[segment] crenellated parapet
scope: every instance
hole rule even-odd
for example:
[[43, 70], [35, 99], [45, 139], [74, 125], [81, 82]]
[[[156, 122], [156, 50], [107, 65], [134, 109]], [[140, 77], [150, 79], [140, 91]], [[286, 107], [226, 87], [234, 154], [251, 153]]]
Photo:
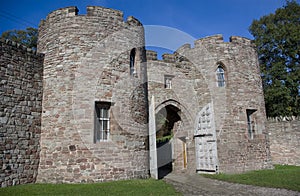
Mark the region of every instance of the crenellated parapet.
[[[158, 60], [157, 56], [157, 52], [153, 51], [147, 51], [146, 55], [148, 61], [150, 60], [151, 61], [155, 60], [168, 63], [173, 63], [177, 62], [188, 61], [188, 59], [184, 57], [186, 55], [192, 52], [193, 53], [198, 53], [202, 51], [203, 53], [203, 49], [210, 53], [213, 52], [209, 50], [211, 50], [215, 53], [217, 53], [221, 48], [225, 49], [234, 48], [241, 46], [246, 49], [247, 51], [249, 46], [252, 50], [254, 46], [251, 40], [247, 38], [236, 36], [231, 36], [229, 42], [225, 42], [222, 35], [218, 34], [219, 35], [215, 35], [202, 38], [199, 39], [194, 41], [194, 47], [191, 47], [191, 44], [185, 44], [180, 47], [172, 54], [163, 54], [162, 56], [162, 60]], [[201, 56], [204, 54], [199, 54], [197, 55]]]
[[164, 62], [172, 63], [176, 62], [176, 54], [175, 53], [171, 54], [166, 53], [162, 55], [162, 58]]
[[229, 47], [234, 46], [232, 47], [236, 47], [238, 45], [252, 47], [254, 47], [254, 45], [250, 39], [242, 37], [236, 36], [231, 36], [229, 42], [225, 42], [223, 37], [221, 34], [217, 34], [217, 35], [208, 36], [194, 41], [194, 47], [192, 48], [190, 44], [184, 44], [175, 51], [181, 54], [183, 54], [192, 50], [195, 48], [195, 49], [200, 48], [216, 47], [220, 45], [226, 45]]
[[157, 57], [157, 52], [156, 51], [148, 50], [146, 52], [146, 57], [147, 61], [158, 60]]
[[43, 53], [47, 50], [51, 48], [51, 50], [60, 46], [58, 42], [69, 42], [75, 44], [79, 44], [78, 39], [85, 43], [89, 42], [94, 43], [97, 41], [102, 40], [115, 33], [121, 34], [130, 31], [137, 37], [138, 42], [144, 42], [144, 31], [141, 22], [132, 16], [129, 16], [125, 22], [124, 20], [122, 11], [102, 7], [96, 6], [87, 6], [87, 13], [84, 15], [80, 15], [77, 7], [71, 6], [72, 7], [61, 8], [50, 13], [45, 20], [41, 20], [39, 27], [39, 36], [38, 51]]
[[239, 44], [247, 45], [251, 45], [251, 41], [250, 39], [238, 36], [231, 36], [229, 40], [229, 42], [225, 42], [223, 36], [221, 34], [217, 34], [217, 35], [210, 36], [196, 40], [195, 43], [195, 47], [200, 44], [221, 44], [225, 43], [230, 44], [234, 43]]
[[112, 18], [116, 19], [123, 20], [123, 12], [121, 11], [108, 8], [106, 8], [98, 6], [87, 6], [87, 16], [95, 16], [105, 18]]
[[142, 24], [139, 20], [132, 16], [129, 16], [127, 19], [126, 23], [130, 25], [137, 26], [142, 26]]
[[162, 56], [162, 60], [159, 60], [157, 57], [157, 53], [156, 51], [148, 50], [146, 52], [147, 61], [153, 61], [169, 63], [176, 63], [189, 62], [189, 60], [185, 57], [181, 55], [177, 52], [172, 53], [174, 54], [164, 53]]
[[251, 39], [246, 38], [238, 36], [231, 36], [230, 39], [230, 43], [234, 43], [243, 45], [252, 46], [253, 46], [253, 43]]
[[75, 6], [71, 6], [69, 7], [61, 8], [52, 12], [48, 14], [47, 19], [48, 20], [50, 20], [54, 18], [58, 18], [69, 17], [78, 15], [78, 11], [79, 11], [77, 7]]
[[87, 14], [85, 15], [78, 15], [79, 9], [75, 6], [69, 6], [71, 7], [67, 7], [56, 10], [52, 12], [47, 16], [46, 20], [42, 20], [40, 24], [40, 28], [41, 28], [48, 23], [57, 23], [58, 21], [66, 19], [72, 17], [77, 17], [82, 18], [86, 17], [94, 20], [97, 19], [103, 23], [113, 23], [117, 24], [125, 22], [126, 23], [130, 25], [132, 25], [141, 26], [142, 24], [137, 19], [132, 16], [129, 16], [126, 21], [124, 21], [123, 16], [123, 12], [118, 10], [111, 9], [98, 6], [87, 6]]
[[217, 35], [210, 36], [196, 40], [194, 43], [195, 47], [198, 47], [199, 45], [206, 44], [217, 44], [224, 43], [224, 40], [222, 35], [221, 34], [217, 34]]
[[3, 39], [0, 39], [1, 44], [2, 43], [4, 43], [8, 46], [10, 46], [14, 48], [22, 50], [23, 52], [31, 55], [35, 55], [40, 58], [43, 58], [44, 56], [45, 55], [37, 52], [37, 51], [27, 47], [19, 43], [6, 39], [7, 40]]
[[[116, 20], [123, 21], [123, 12], [116, 10], [111, 9], [97, 6], [87, 6], [87, 12], [86, 16], [92, 17], [96, 17], [104, 19], [106, 19], [110, 18], [111, 21]], [[50, 22], [55, 21], [59, 19], [65, 19], [63, 18], [78, 16], [78, 13], [79, 11], [77, 7], [75, 6], [71, 6], [69, 7], [61, 8], [50, 13], [48, 15], [46, 19], [47, 20], [43, 20], [42, 23], [46, 21]], [[83, 16], [84, 15], [79, 15], [79, 16]]]
[[78, 14], [79, 9], [75, 6], [69, 6], [71, 7], [67, 7], [63, 8], [53, 11], [52, 12], [48, 14], [47, 18], [45, 20], [41, 20], [41, 21], [39, 25], [39, 29], [42, 28], [49, 23], [53, 22], [54, 21], [59, 20], [63, 18], [75, 16], [79, 15]]

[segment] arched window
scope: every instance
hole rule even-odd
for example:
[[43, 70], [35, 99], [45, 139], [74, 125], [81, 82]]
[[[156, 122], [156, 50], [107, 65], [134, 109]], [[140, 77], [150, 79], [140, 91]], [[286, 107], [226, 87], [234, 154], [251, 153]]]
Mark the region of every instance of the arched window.
[[135, 66], [134, 68], [135, 64], [135, 60], [136, 50], [135, 48], [131, 50], [130, 55], [130, 75], [133, 76], [131, 75], [135, 74]]
[[220, 65], [219, 65], [216, 71], [217, 82], [217, 86], [220, 87], [225, 87], [225, 73], [224, 68]]

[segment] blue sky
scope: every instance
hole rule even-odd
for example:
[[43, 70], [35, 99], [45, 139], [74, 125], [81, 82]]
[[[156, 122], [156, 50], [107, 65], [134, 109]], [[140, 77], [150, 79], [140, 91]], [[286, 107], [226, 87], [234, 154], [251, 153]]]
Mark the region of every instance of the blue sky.
[[200, 38], [211, 35], [218, 34], [223, 34], [225, 41], [227, 41], [231, 35], [246, 37], [251, 39], [252, 37], [248, 30], [248, 28], [254, 19], [258, 19], [263, 16], [274, 12], [277, 8], [281, 7], [285, 4], [285, 0], [204, 0], [114, 0], [25, 0], [0, 0], [0, 33], [7, 30], [16, 29], [24, 29], [29, 26], [37, 27], [41, 19], [45, 19], [48, 13], [59, 8], [70, 6], [77, 6], [79, 10], [79, 14], [86, 14], [86, 5], [91, 5], [102, 6], [123, 11], [125, 18], [132, 15], [141, 21], [145, 25], [160, 25], [175, 28], [195, 38]]

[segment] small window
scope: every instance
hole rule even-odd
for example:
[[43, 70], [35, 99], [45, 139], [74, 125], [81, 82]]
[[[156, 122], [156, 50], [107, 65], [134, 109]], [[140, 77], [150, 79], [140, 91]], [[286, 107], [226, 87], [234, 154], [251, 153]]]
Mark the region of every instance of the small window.
[[110, 108], [111, 104], [108, 102], [96, 102], [95, 105], [95, 117], [94, 136], [94, 141], [95, 143], [103, 141], [107, 141], [109, 139], [110, 129]]
[[135, 48], [131, 50], [130, 55], [130, 76], [133, 76], [135, 73], [135, 61], [136, 49]]
[[254, 118], [253, 117], [253, 113], [254, 113], [257, 111], [253, 109], [247, 109], [246, 112], [247, 116], [248, 132], [248, 137], [251, 139], [255, 138], [254, 137], [254, 135], [256, 131], [256, 123]]
[[225, 87], [225, 72], [222, 66], [220, 65], [219, 65], [216, 71], [217, 81], [217, 86], [220, 87]]
[[164, 85], [166, 89], [172, 89], [172, 79], [175, 77], [171, 75], [165, 75], [164, 78]]

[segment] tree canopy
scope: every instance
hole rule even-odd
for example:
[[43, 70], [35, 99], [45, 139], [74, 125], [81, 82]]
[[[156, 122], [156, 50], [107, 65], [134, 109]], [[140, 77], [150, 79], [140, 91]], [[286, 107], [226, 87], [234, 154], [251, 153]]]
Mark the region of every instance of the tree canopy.
[[35, 49], [35, 51], [37, 47], [38, 31], [36, 28], [29, 27], [25, 29], [27, 30], [12, 30], [6, 31], [2, 33], [1, 38], [6, 39], [8, 39], [24, 45], [29, 48]]
[[261, 68], [266, 106], [267, 116], [271, 117], [282, 116], [300, 116], [300, 84], [299, 82], [300, 76], [300, 5], [295, 1], [287, 1], [285, 6], [276, 10], [274, 14], [270, 14], [262, 17], [258, 20], [254, 20], [249, 28], [250, 33], [253, 35], [255, 44], [256, 44]]

